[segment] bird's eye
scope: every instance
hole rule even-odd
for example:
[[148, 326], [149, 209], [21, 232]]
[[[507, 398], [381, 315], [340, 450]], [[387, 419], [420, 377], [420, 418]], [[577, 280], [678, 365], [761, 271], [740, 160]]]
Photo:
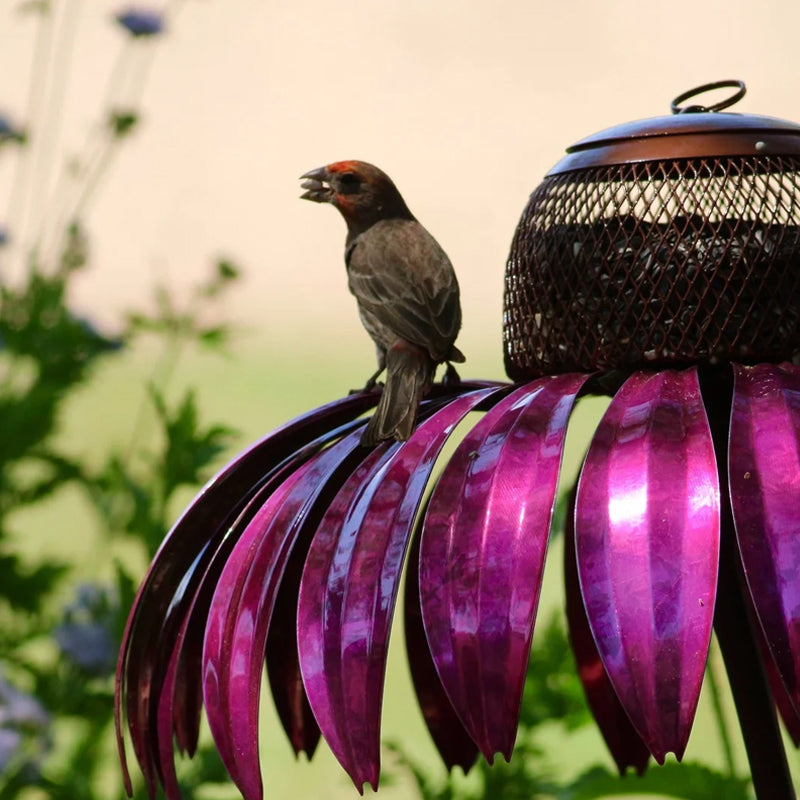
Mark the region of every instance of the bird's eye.
[[339, 177], [339, 185], [344, 193], [353, 192], [357, 191], [361, 183], [358, 176], [353, 172], [343, 172]]

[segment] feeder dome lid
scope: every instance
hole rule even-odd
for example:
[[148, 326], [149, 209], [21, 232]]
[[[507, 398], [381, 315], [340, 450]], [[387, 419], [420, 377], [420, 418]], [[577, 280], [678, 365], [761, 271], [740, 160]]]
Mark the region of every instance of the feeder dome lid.
[[[567, 148], [567, 154], [548, 172], [549, 176], [586, 168], [639, 162], [727, 156], [800, 156], [800, 124], [767, 116], [719, 112], [741, 99], [746, 91], [743, 81], [732, 80], [707, 84], [684, 93], [671, 102], [672, 114], [630, 122], [612, 127], [586, 137]], [[704, 92], [729, 87], [738, 89], [735, 94], [711, 106], [693, 105], [681, 107], [682, 102]]]

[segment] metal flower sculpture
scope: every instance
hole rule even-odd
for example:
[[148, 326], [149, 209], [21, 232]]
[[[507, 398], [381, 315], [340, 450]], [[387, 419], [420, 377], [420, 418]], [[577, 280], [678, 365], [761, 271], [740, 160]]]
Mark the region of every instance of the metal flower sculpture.
[[[642, 126], [587, 140], [562, 161], [533, 194], [514, 239], [506, 277], [506, 365], [515, 385], [470, 382], [435, 389], [422, 406], [410, 440], [363, 448], [358, 440], [376, 393], [355, 394], [299, 417], [240, 454], [208, 484], [169, 533], [143, 581], [129, 619], [119, 660], [117, 692], [119, 746], [124, 764], [123, 720], [152, 797], [160, 783], [169, 798], [178, 798], [172, 747], [194, 753], [203, 706], [220, 755], [245, 799], [262, 798], [257, 723], [264, 664], [281, 721], [296, 752], [313, 753], [321, 734], [358, 788], [378, 783], [380, 713], [388, 640], [406, 551], [405, 635], [413, 683], [432, 738], [448, 767], [512, 754], [568, 420], [580, 394], [603, 391], [613, 397], [588, 447], [574, 496], [565, 567], [568, 623], [575, 656], [591, 707], [620, 772], [685, 752], [714, 628], [723, 651], [759, 798], [794, 797], [773, 709], [777, 707], [795, 741], [800, 741], [800, 430], [800, 369], [787, 362], [800, 343], [800, 126], [718, 133], [728, 115], [703, 113], [695, 106], [668, 130], [692, 152], [674, 155], [674, 140], [659, 145]], [[754, 136], [768, 147], [770, 167], [748, 167], [734, 150], [753, 146]], [[449, 435], [463, 421], [474, 421], [442, 468], [434, 468]], [[773, 286], [766, 306], [753, 299]], [[696, 148], [723, 149], [714, 158]]]

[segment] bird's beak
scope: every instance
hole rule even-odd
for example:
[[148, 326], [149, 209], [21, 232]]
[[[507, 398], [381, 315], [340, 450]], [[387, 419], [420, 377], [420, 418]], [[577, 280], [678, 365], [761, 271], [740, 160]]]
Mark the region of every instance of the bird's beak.
[[326, 167], [321, 167], [309, 171], [300, 176], [301, 182], [301, 188], [305, 190], [300, 199], [305, 199], [317, 202], [331, 202], [333, 194], [329, 184], [330, 175]]

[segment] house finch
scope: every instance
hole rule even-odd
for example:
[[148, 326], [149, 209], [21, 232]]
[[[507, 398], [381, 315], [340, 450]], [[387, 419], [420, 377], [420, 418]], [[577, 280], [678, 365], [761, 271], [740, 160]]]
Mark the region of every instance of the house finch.
[[413, 216], [391, 179], [377, 167], [361, 161], [341, 161], [307, 172], [302, 177], [303, 199], [331, 203], [340, 211], [347, 225], [345, 256], [350, 291], [356, 297], [361, 321], [377, 347], [378, 370], [368, 380], [364, 390], [372, 389], [381, 373], [386, 369], [385, 385], [378, 405], [362, 436], [362, 445], [372, 445], [386, 439], [406, 440], [410, 436], [420, 401], [430, 388], [438, 364], [447, 362], [446, 380], [459, 380], [450, 362], [464, 362], [464, 356], [454, 345], [461, 323], [458, 283], [450, 261], [438, 243]]

